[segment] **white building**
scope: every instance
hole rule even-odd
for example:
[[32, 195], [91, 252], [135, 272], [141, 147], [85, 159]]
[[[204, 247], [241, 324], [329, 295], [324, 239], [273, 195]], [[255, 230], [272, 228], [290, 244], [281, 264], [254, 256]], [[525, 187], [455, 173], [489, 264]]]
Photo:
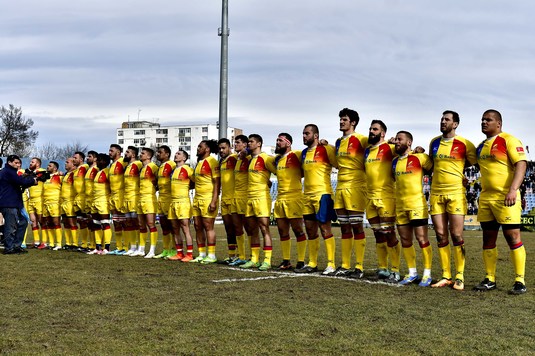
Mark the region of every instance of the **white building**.
[[[165, 145], [170, 146], [172, 153], [171, 159], [173, 159], [174, 154], [178, 149], [182, 149], [187, 152], [194, 162], [197, 146], [202, 140], [213, 139], [218, 140], [219, 130], [217, 124], [189, 125], [161, 126], [160, 124], [146, 121], [132, 121], [130, 122], [123, 122], [121, 128], [117, 129], [117, 143], [125, 150], [128, 146], [158, 148], [158, 146]], [[242, 129], [232, 128], [227, 128], [227, 138], [233, 143], [234, 137], [242, 133]]]

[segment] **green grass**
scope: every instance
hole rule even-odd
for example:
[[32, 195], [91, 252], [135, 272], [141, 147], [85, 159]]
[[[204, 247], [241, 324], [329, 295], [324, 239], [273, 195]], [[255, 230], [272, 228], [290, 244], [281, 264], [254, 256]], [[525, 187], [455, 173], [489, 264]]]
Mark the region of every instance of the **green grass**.
[[[276, 272], [254, 272], [230, 269], [219, 265], [202, 266], [195, 264], [113, 256], [89, 256], [73, 252], [32, 250], [26, 255], [0, 257], [0, 301], [2, 308], [0, 320], [0, 353], [27, 354], [283, 354], [437, 354], [466, 353], [487, 354], [500, 352], [510, 354], [533, 353], [535, 349], [533, 310], [535, 295], [532, 273], [535, 263], [531, 257], [535, 251], [535, 233], [524, 233], [523, 238], [528, 254], [527, 269], [527, 295], [511, 296], [506, 293], [514, 281], [507, 247], [503, 238], [499, 240], [498, 290], [484, 293], [473, 292], [470, 288], [483, 278], [480, 232], [466, 232], [467, 266], [465, 274], [467, 290], [462, 292], [445, 289], [394, 286], [333, 278], [287, 275]], [[367, 230], [366, 279], [373, 280], [375, 264], [374, 238]], [[222, 258], [226, 252], [222, 228], [218, 226], [218, 254]], [[435, 243], [433, 276], [438, 279], [440, 272]], [[274, 247], [274, 264], [281, 260], [277, 240]], [[324, 256], [320, 255], [320, 267], [324, 267]], [[268, 276], [281, 278], [257, 279]]]

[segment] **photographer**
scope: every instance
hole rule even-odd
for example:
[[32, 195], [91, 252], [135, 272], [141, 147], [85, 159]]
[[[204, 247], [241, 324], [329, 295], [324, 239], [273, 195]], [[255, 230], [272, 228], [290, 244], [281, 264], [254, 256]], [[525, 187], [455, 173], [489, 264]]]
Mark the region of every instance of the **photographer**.
[[15, 155], [11, 155], [7, 157], [7, 164], [4, 169], [0, 170], [0, 212], [3, 216], [4, 220], [4, 232], [5, 248], [3, 254], [18, 254], [27, 252], [21, 246], [28, 223], [26, 219], [22, 214], [23, 205], [22, 196], [22, 191], [26, 188], [31, 186], [37, 184], [37, 177], [33, 176], [19, 176], [18, 171], [21, 166], [21, 161], [19, 157]]

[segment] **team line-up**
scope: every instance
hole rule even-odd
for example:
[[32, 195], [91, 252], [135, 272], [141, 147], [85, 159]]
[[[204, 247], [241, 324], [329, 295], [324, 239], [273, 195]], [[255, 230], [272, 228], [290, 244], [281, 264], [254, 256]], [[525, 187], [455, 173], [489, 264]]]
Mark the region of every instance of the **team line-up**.
[[[87, 157], [79, 151], [65, 161], [65, 173], [60, 176], [58, 163], [50, 162], [46, 169], [50, 177], [27, 189], [26, 206], [31, 219], [34, 240], [38, 248], [63, 249], [61, 223], [64, 227], [67, 248], [79, 247], [94, 255], [114, 254], [209, 264], [217, 262], [214, 222], [220, 210], [227, 235], [228, 255], [224, 262], [244, 269], [255, 268], [264, 271], [271, 269], [272, 239], [269, 228], [271, 215], [270, 176], [276, 174], [278, 182], [278, 191], [273, 213], [277, 223], [283, 260], [277, 268], [298, 273], [318, 273], [319, 232], [323, 238], [328, 264], [321, 274], [362, 279], [364, 254], [366, 242], [363, 225], [365, 211], [376, 240], [377, 274], [379, 279], [403, 285], [416, 284], [422, 287], [451, 287], [457, 290], [464, 290], [465, 253], [463, 235], [464, 216], [467, 211], [464, 170], [467, 166], [478, 165], [481, 177], [478, 218], [483, 231], [483, 255], [485, 278], [473, 288], [480, 291], [496, 289], [497, 237], [501, 227], [508, 244], [516, 278], [510, 293], [519, 294], [527, 292], [524, 279], [526, 254], [520, 235], [521, 206], [519, 189], [526, 171], [526, 156], [521, 141], [502, 131], [502, 116], [497, 110], [487, 110], [482, 114], [481, 129], [486, 138], [477, 148], [468, 140], [455, 133], [461, 121], [455, 111], [445, 111], [440, 120], [440, 135], [431, 140], [428, 154], [412, 150], [413, 137], [409, 131], [399, 131], [390, 143], [385, 140], [387, 126], [380, 120], [371, 121], [368, 137], [355, 132], [360, 117], [356, 111], [345, 108], [339, 112], [341, 136], [333, 146], [320, 140], [318, 126], [307, 124], [302, 133], [304, 150], [292, 150], [292, 136], [281, 132], [276, 139], [275, 157], [262, 152], [262, 137], [257, 134], [236, 136], [232, 144], [228, 139], [202, 141], [197, 148], [198, 162], [194, 169], [187, 165], [188, 155], [183, 149], [175, 153], [172, 161], [169, 146], [161, 146], [156, 150], [129, 146], [124, 153], [120, 145], [111, 144], [108, 155], [89, 150]], [[430, 214], [436, 233], [442, 273], [434, 284], [431, 277], [432, 247], [428, 238], [428, 214]], [[331, 221], [337, 219], [341, 229], [341, 264], [337, 267]], [[422, 188], [423, 174], [431, 174], [430, 212]], [[163, 234], [163, 253], [155, 254], [158, 235], [156, 224], [157, 213]], [[44, 171], [38, 158], [32, 158], [28, 173], [40, 176]], [[417, 241], [422, 253], [423, 273], [418, 273], [413, 238]], [[290, 230], [296, 235], [297, 264], [292, 266]], [[198, 255], [193, 257], [193, 242], [189, 225], [193, 216]], [[333, 167], [338, 169], [336, 190], [333, 195], [330, 178]], [[409, 269], [403, 279], [400, 274], [401, 251]], [[113, 223], [117, 249], [110, 251]], [[455, 271], [454, 276], [450, 268], [452, 249]], [[193, 187], [196, 191], [192, 202], [189, 192]], [[145, 250], [145, 240], [151, 241], [149, 251]], [[246, 236], [250, 239], [246, 252]], [[260, 235], [263, 239], [262, 259]]]

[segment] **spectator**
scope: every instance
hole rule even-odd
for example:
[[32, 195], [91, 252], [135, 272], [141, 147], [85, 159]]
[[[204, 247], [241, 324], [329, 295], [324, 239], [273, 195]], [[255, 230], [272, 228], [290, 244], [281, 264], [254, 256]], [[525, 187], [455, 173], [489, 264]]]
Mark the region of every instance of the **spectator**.
[[23, 207], [22, 194], [22, 190], [38, 183], [35, 177], [21, 176], [17, 173], [21, 166], [21, 161], [19, 157], [15, 155], [11, 155], [7, 157], [7, 164], [5, 168], [0, 171], [0, 212], [3, 216], [4, 220], [4, 246], [5, 244], [4, 254], [18, 254], [28, 252], [21, 247], [28, 222], [22, 213]]

